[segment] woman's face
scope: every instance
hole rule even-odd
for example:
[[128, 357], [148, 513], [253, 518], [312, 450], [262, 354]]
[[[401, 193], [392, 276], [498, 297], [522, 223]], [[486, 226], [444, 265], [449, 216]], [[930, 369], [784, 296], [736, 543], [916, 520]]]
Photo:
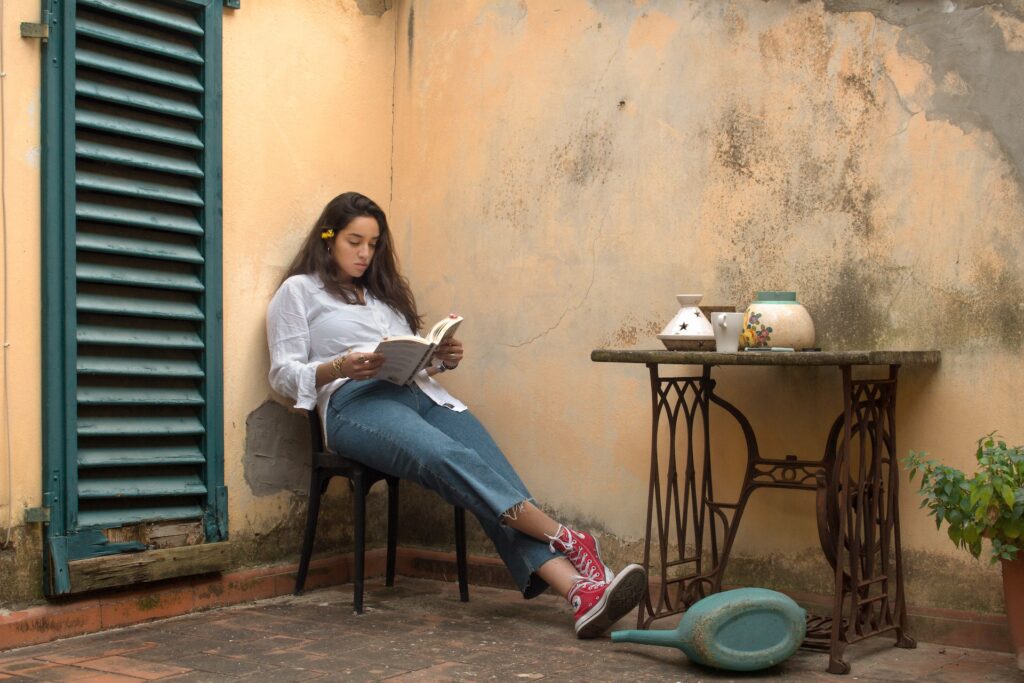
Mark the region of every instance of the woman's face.
[[349, 282], [363, 275], [372, 261], [380, 235], [380, 229], [376, 218], [365, 216], [360, 216], [355, 218], [335, 236], [331, 250], [331, 254], [340, 269], [340, 279], [344, 282]]

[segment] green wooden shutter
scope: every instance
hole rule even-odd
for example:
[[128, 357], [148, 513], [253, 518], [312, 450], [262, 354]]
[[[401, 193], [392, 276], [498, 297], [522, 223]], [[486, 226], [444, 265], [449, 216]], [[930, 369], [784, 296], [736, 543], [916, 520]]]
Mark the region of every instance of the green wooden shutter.
[[77, 560], [146, 549], [144, 541], [116, 539], [111, 529], [176, 520], [199, 520], [206, 543], [226, 539], [226, 492], [223, 486], [221, 356], [221, 126], [220, 83], [221, 3], [210, 0], [49, 0], [50, 37], [44, 63], [44, 499], [51, 510], [48, 538], [49, 593], [75, 592], [67, 567]]

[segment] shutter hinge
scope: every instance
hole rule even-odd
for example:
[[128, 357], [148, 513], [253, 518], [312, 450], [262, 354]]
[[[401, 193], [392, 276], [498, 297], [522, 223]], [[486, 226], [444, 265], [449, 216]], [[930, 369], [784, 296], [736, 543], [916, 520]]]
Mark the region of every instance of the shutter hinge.
[[20, 31], [21, 37], [39, 39], [44, 42], [48, 41], [49, 35], [49, 26], [50, 14], [48, 10], [43, 10], [40, 23], [26, 22], [20, 23]]
[[24, 521], [29, 524], [34, 523], [50, 523], [50, 507], [31, 507], [24, 510]]
[[240, 0], [224, 0], [224, 7], [231, 9], [240, 9]]
[[24, 521], [27, 523], [49, 523], [51, 520], [51, 511], [54, 501], [53, 493], [49, 491], [44, 491], [42, 498], [42, 506], [25, 508], [24, 513]]

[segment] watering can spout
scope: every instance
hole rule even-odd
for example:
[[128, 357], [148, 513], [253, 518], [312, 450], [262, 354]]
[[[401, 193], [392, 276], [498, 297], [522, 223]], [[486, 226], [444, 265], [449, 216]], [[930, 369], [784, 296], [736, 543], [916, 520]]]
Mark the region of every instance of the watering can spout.
[[683, 649], [683, 641], [679, 633], [675, 630], [624, 630], [612, 632], [611, 637], [613, 642], [630, 642], [648, 645], [671, 647], [679, 649]]

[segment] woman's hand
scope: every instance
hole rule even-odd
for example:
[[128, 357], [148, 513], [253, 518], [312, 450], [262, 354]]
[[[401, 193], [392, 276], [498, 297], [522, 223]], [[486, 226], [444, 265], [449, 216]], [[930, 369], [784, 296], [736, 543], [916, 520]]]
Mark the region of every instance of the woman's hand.
[[364, 352], [356, 352], [346, 355], [341, 364], [342, 376], [357, 380], [365, 380], [373, 378], [378, 372], [385, 359], [384, 354]]
[[438, 346], [433, 356], [433, 361], [439, 361], [444, 364], [447, 369], [452, 370], [456, 368], [463, 358], [464, 352], [462, 342], [451, 337], [448, 341]]

